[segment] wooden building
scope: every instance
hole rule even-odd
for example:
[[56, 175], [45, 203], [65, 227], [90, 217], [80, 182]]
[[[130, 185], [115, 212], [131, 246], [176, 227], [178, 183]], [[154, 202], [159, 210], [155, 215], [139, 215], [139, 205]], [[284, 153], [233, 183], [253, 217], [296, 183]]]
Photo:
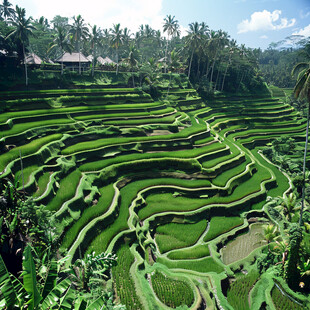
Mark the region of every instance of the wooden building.
[[82, 71], [87, 70], [90, 68], [91, 61], [81, 53], [77, 53], [76, 52], [72, 53], [64, 53], [63, 56], [62, 56], [55, 60], [55, 62], [61, 64], [62, 62], [66, 69], [73, 70], [79, 70], [79, 62], [81, 65], [81, 69]]

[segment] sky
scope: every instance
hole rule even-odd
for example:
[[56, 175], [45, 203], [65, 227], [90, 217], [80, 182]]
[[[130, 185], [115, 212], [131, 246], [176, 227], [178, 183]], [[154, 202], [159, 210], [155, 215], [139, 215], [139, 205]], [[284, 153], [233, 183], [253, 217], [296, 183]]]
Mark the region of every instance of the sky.
[[164, 18], [168, 15], [174, 16], [179, 23], [183, 35], [187, 35], [188, 24], [195, 22], [205, 22], [213, 30], [221, 29], [229, 34], [231, 38], [236, 40], [239, 45], [244, 43], [247, 47], [267, 49], [271, 42], [278, 42], [292, 35], [310, 37], [310, 0], [89, 0], [85, 1], [79, 0], [9, 0], [13, 4], [25, 8], [27, 16], [31, 16], [36, 19], [43, 16], [50, 20], [56, 15], [71, 17], [81, 14], [86, 23], [95, 24], [103, 28], [110, 28], [113, 24], [120, 23], [122, 27], [127, 27], [133, 32], [137, 31], [140, 24], [148, 24], [153, 28], [162, 30]]

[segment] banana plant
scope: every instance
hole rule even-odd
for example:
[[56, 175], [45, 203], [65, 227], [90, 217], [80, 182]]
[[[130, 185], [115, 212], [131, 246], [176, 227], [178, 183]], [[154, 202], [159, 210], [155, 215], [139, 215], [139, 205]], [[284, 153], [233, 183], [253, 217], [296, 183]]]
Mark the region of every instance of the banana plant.
[[[46, 280], [42, 290], [39, 291], [36, 278], [37, 274], [30, 246], [28, 245], [25, 249], [23, 255], [23, 263], [22, 282], [8, 272], [1, 256], [0, 257], [0, 305], [4, 305], [8, 309], [12, 309], [16, 308], [23, 309], [59, 309], [71, 309], [75, 297], [73, 288], [71, 286], [71, 281], [68, 277], [58, 283], [56, 283], [55, 273], [57, 273], [57, 266], [54, 262], [50, 264], [49, 269], [46, 276]], [[70, 304], [70, 308], [65, 306]]]
[[[51, 259], [44, 269], [44, 280], [40, 287], [37, 282], [38, 274], [33, 257], [31, 246], [27, 245], [23, 254], [23, 263], [22, 282], [9, 273], [0, 255], [0, 309], [7, 309], [52, 310], [83, 310], [87, 309], [91, 310], [102, 309], [124, 309], [113, 305], [113, 298], [109, 298], [104, 294], [100, 296], [95, 300], [87, 300], [83, 294], [76, 289], [70, 275], [64, 279], [59, 281], [59, 263]], [[89, 267], [98, 264], [109, 268], [112, 261], [114, 261], [114, 257], [100, 255], [95, 259], [92, 257], [92, 262], [88, 262]]]

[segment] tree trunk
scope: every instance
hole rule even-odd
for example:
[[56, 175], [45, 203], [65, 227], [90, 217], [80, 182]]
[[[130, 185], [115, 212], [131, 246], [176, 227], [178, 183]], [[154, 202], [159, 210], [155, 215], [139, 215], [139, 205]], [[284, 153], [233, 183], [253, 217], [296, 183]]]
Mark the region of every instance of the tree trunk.
[[300, 279], [300, 271], [298, 268], [298, 266], [300, 258], [300, 244], [302, 240], [302, 229], [296, 224], [291, 224], [293, 225], [297, 225], [291, 228], [289, 232], [290, 238], [290, 243], [288, 259], [286, 273], [287, 282], [289, 287], [294, 290], [297, 290]]
[[21, 150], [19, 150], [20, 160], [21, 169], [22, 181], [23, 195], [24, 200], [25, 198], [25, 193], [24, 178], [23, 165], [21, 153]]
[[198, 79], [200, 75], [200, 57], [198, 57], [197, 71], [196, 78]]
[[166, 46], [165, 57], [165, 65], [166, 63], [165, 68], [165, 73], [167, 73], [167, 64], [168, 66], [167, 62], [167, 58], [168, 46], [169, 40], [169, 36], [168, 34]]
[[134, 72], [132, 67], [132, 76], [133, 88], [135, 88], [134, 76]]
[[79, 75], [81, 75], [81, 68], [80, 55], [80, 42], [79, 45], [79, 50], [78, 48], [79, 52]]
[[64, 54], [62, 48], [61, 51], [62, 56], [61, 67], [61, 75], [63, 75], [63, 67], [64, 69], [63, 62], [63, 58]]
[[95, 58], [95, 46], [94, 44], [93, 50], [93, 54], [92, 57], [93, 55], [92, 62], [92, 77], [94, 77], [94, 72]]
[[307, 119], [306, 138], [304, 154], [303, 165], [303, 183], [302, 192], [301, 207], [299, 221], [299, 225], [301, 228], [302, 224], [302, 218], [304, 206], [305, 194], [305, 181], [306, 163], [306, 159], [308, 144], [308, 140], [309, 122], [310, 114], [309, 107], [309, 101], [308, 104], [308, 108]]
[[207, 73], [205, 73], [206, 79], [209, 74], [210, 70], [209, 66], [210, 68], [210, 63], [208, 59], [206, 70], [205, 72]]
[[25, 48], [24, 43], [22, 44], [23, 48], [24, 59], [25, 73], [25, 81], [27, 87], [28, 85], [28, 75], [27, 66], [26, 59]]
[[166, 96], [166, 100], [167, 99], [169, 94], [171, 83], [172, 72], [170, 72], [170, 76], [168, 88]]
[[212, 82], [214, 70], [214, 68], [217, 56], [217, 51], [216, 51], [214, 59], [211, 70], [210, 83], [210, 92], [212, 89]]
[[116, 69], [116, 75], [118, 75], [118, 71], [119, 67], [118, 62], [118, 47], [116, 50], [116, 60], [117, 64]]
[[214, 88], [215, 91], [216, 89], [219, 77], [219, 74], [220, 70], [218, 69], [216, 80]]
[[237, 91], [239, 91], [240, 87], [244, 77], [245, 73], [243, 72], [238, 86]]
[[203, 67], [201, 72], [203, 76], [205, 73], [206, 71], [207, 73], [206, 67], [207, 69], [207, 63], [205, 60], [203, 63]]
[[189, 68], [188, 75], [188, 79], [190, 76], [191, 68], [194, 51], [194, 48], [193, 48], [190, 60]]
[[230, 62], [230, 59], [229, 62], [228, 62], [226, 67], [225, 70], [223, 79], [221, 89], [222, 92], [224, 88], [225, 79], [227, 74], [227, 73]]

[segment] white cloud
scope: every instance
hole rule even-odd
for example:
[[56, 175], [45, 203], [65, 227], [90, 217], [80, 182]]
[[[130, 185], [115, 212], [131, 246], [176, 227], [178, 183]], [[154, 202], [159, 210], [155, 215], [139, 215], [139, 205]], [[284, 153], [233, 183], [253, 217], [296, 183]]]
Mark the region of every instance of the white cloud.
[[188, 29], [189, 31], [188, 27], [183, 27], [185, 26], [180, 25], [180, 32], [181, 32], [180, 36], [183, 37], [188, 35]]
[[162, 4], [163, 0], [113, 0], [109, 1], [99, 0], [89, 0], [85, 1], [77, 0], [55, 0], [51, 1], [41, 0], [12, 0], [11, 3], [16, 4], [26, 9], [27, 16], [31, 15], [35, 18], [43, 16], [51, 20], [54, 16], [58, 15], [70, 17], [77, 16], [79, 13], [83, 17], [86, 23], [95, 24], [103, 28], [111, 28], [113, 24], [120, 23], [122, 28], [127, 27], [133, 32], [138, 30], [138, 27], [142, 24], [148, 24], [153, 28], [162, 30], [164, 16], [161, 15]]
[[259, 37], [262, 39], [268, 39], [268, 36], [267, 35], [263, 35]]
[[306, 37], [310, 37], [310, 23], [309, 25], [300, 30], [293, 33], [293, 35], [298, 35]]
[[308, 6], [305, 10], [301, 10], [300, 13], [300, 17], [303, 19], [308, 18], [310, 15], [310, 9]]
[[282, 14], [281, 10], [275, 10], [272, 12], [265, 10], [262, 11], [254, 12], [251, 16], [250, 20], [247, 19], [242, 21], [237, 27], [238, 29], [238, 33], [245, 33], [251, 31], [256, 31], [261, 30], [265, 31], [270, 30], [278, 30], [286, 28], [291, 27], [295, 24], [296, 20], [294, 18], [290, 20], [286, 18], [280, 18], [281, 13]]

